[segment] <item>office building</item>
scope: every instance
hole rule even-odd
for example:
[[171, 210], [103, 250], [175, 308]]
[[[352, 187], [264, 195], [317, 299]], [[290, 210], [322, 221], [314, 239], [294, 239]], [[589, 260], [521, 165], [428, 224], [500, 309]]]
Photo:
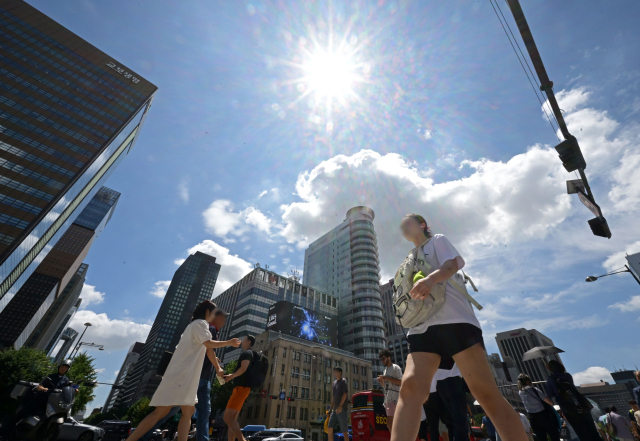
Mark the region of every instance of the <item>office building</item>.
[[27, 340], [25, 346], [31, 347], [50, 352], [59, 339], [61, 334], [71, 318], [78, 308], [78, 300], [83, 287], [86, 276], [88, 265], [83, 263], [79, 267], [65, 288], [61, 293], [54, 301]]
[[54, 290], [61, 291], [67, 284], [57, 285], [53, 278], [42, 277], [37, 287], [29, 278], [101, 187], [103, 183], [132, 149], [157, 88], [130, 69], [85, 41], [22, 0], [3, 0], [0, 6], [0, 213], [0, 311], [4, 310], [23, 285], [29, 284], [26, 295], [36, 298]]
[[102, 409], [102, 413], [108, 413], [113, 409], [119, 407], [124, 390], [123, 390], [129, 376], [130, 378], [133, 372], [133, 368], [138, 360], [145, 343], [135, 342], [129, 349], [122, 366], [119, 371], [109, 394]]
[[596, 402], [600, 408], [616, 406], [620, 415], [626, 416], [631, 408], [628, 402], [634, 399], [631, 387], [630, 389], [627, 384], [614, 384], [612, 385], [607, 382], [601, 381], [602, 382], [587, 384], [582, 384], [576, 389], [586, 397]]
[[393, 356], [393, 362], [401, 367], [403, 371], [405, 370], [407, 357], [409, 353], [408, 343], [406, 335], [402, 331], [398, 334], [392, 335], [387, 338], [387, 348], [392, 352]]
[[67, 313], [60, 324], [56, 333], [56, 337], [50, 341], [45, 350], [50, 357], [55, 348], [58, 341], [63, 339], [64, 333], [70, 321], [73, 317], [79, 308], [82, 302], [82, 298], [79, 298]]
[[[119, 197], [120, 193], [103, 186], [94, 196], [64, 233], [20, 289], [0, 313], [0, 346], [18, 348], [22, 346], [33, 332], [40, 333], [36, 328], [40, 324], [47, 327], [49, 320], [42, 321], [48, 311], [61, 296], [63, 290], [67, 286], [87, 255], [95, 237], [99, 235], [112, 215]], [[65, 317], [66, 311], [60, 310], [59, 314]], [[69, 307], [75, 301], [71, 299], [68, 303]], [[33, 342], [39, 338], [34, 335]]]
[[360, 357], [371, 361], [374, 369], [374, 378], [382, 372], [382, 367], [378, 359], [379, 351], [386, 346], [385, 336], [386, 330], [381, 299], [379, 279], [379, 264], [376, 235], [373, 224], [374, 212], [370, 208], [361, 206], [350, 209], [342, 223], [309, 245], [305, 252], [303, 283], [338, 298], [339, 321], [339, 347]]
[[[496, 340], [500, 353], [504, 359], [510, 356], [514, 361], [519, 371], [528, 375], [534, 382], [539, 381], [547, 381], [548, 373], [544, 365], [544, 359], [535, 359], [522, 362], [523, 354], [534, 347], [545, 346], [554, 346], [553, 341], [548, 337], [536, 330], [528, 330], [521, 328], [518, 329], [497, 333]], [[560, 357], [556, 354], [547, 357], [547, 360], [553, 359], [561, 362]]]
[[623, 370], [618, 370], [614, 372], [611, 372], [611, 375], [614, 380], [616, 384], [629, 384], [633, 388], [640, 386], [635, 376], [635, 371], [631, 370], [627, 370], [621, 369]]
[[64, 342], [60, 348], [57, 352], [54, 359], [54, 364], [58, 365], [61, 362], [66, 359], [67, 355], [71, 349], [79, 333], [72, 328], [67, 327], [63, 332], [59, 338]]
[[627, 255], [626, 258], [629, 267], [632, 272], [633, 272], [632, 275], [636, 277], [636, 280], [640, 279], [640, 252], [631, 255]]
[[[338, 315], [337, 298], [302, 284], [296, 278], [287, 278], [265, 269], [257, 267], [232, 286], [213, 299], [217, 306], [230, 313], [225, 326], [220, 333], [219, 340], [225, 340], [250, 334], [254, 335], [261, 334], [267, 329], [269, 309], [278, 302], [287, 302], [301, 308], [315, 315], [327, 317], [336, 324]], [[241, 352], [240, 348], [224, 348], [217, 351], [218, 355], [225, 364], [238, 358]], [[285, 329], [283, 333], [289, 333], [290, 329]], [[338, 332], [338, 342], [340, 337]]]
[[501, 354], [493, 353], [491, 354], [487, 354], [487, 359], [494, 378], [497, 382], [501, 382], [503, 384], [516, 384], [518, 377], [520, 373], [514, 359], [508, 356], [504, 358], [504, 361], [501, 360], [500, 355]]
[[[269, 360], [270, 371], [262, 387], [266, 392], [266, 397], [251, 394], [245, 403], [239, 421], [241, 427], [250, 424], [264, 425], [269, 428], [286, 427], [301, 430], [303, 439], [323, 440], [323, 427], [326, 416], [325, 412], [330, 403], [333, 378], [332, 369], [337, 366], [343, 368], [343, 376], [348, 382], [350, 396], [358, 391], [367, 390], [372, 387], [373, 377], [370, 361], [355, 356], [349, 352], [272, 331], [268, 331], [256, 336], [254, 349], [266, 355]], [[282, 400], [276, 399], [282, 390], [295, 401]]]
[[156, 371], [161, 358], [165, 351], [173, 352], [182, 334], [191, 321], [193, 311], [198, 304], [211, 298], [221, 266], [216, 263], [216, 258], [198, 251], [187, 258], [176, 271], [161, 305], [132, 374], [131, 380], [125, 387], [122, 399], [123, 404], [130, 405], [143, 397], [151, 397], [160, 383], [160, 377], [156, 376]]
[[390, 337], [395, 336], [403, 332], [402, 328], [397, 323], [395, 319], [395, 314], [393, 308], [393, 278], [386, 283], [381, 285], [380, 284], [380, 289], [383, 312], [386, 329], [386, 335]]

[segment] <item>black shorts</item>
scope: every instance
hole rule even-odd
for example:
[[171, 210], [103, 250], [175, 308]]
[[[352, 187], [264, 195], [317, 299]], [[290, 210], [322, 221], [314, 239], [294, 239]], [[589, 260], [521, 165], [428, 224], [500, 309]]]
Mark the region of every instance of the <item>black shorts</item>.
[[452, 357], [457, 354], [473, 346], [478, 343], [482, 343], [484, 348], [484, 343], [481, 329], [473, 325], [466, 323], [455, 323], [429, 326], [425, 333], [408, 335], [409, 353], [421, 352], [425, 352], [437, 354], [441, 356], [440, 369], [452, 369], [454, 362]]

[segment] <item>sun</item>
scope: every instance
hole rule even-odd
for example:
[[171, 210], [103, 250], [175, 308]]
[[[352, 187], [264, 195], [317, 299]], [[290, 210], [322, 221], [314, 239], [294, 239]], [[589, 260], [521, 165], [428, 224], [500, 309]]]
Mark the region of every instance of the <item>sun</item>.
[[307, 63], [302, 66], [305, 75], [303, 81], [307, 83], [310, 92], [314, 92], [316, 96], [336, 99], [342, 101], [349, 95], [353, 93], [353, 84], [359, 80], [356, 72], [357, 67], [347, 54], [325, 50], [317, 50], [319, 51], [311, 55]]

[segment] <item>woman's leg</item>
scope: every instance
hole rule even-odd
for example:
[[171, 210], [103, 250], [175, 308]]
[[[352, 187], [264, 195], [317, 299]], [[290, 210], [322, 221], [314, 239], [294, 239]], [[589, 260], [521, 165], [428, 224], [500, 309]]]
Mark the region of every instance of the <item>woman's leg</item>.
[[440, 362], [440, 356], [436, 354], [423, 352], [415, 352], [408, 355], [406, 369], [402, 379], [400, 393], [394, 417], [394, 423], [392, 428], [391, 441], [398, 441], [415, 440], [418, 433], [421, 416], [421, 406], [427, 399], [429, 395], [432, 378], [437, 370]]
[[527, 441], [528, 439], [521, 422], [519, 416], [501, 394], [497, 387], [486, 358], [486, 353], [481, 343], [476, 344], [452, 357], [456, 363], [472, 394], [486, 412], [496, 428], [502, 441]]
[[147, 432], [153, 428], [158, 421], [168, 414], [171, 409], [171, 406], [160, 406], [155, 408], [155, 410], [144, 418], [137, 427], [135, 431], [128, 437], [126, 441], [135, 441], [144, 436]]
[[178, 441], [187, 441], [191, 424], [191, 420], [192, 416], [195, 411], [195, 406], [181, 406], [182, 415], [180, 420], [178, 424]]
[[580, 441], [601, 441], [602, 439], [596, 429], [594, 421], [592, 420], [590, 412], [581, 414], [575, 413], [575, 414], [564, 412], [566, 418], [574, 430]]

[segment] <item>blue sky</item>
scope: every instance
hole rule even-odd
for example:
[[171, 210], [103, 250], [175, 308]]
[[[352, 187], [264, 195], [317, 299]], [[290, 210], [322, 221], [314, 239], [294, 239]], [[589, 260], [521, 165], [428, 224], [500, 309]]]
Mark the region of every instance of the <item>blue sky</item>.
[[[558, 143], [488, 1], [341, 2], [253, 1], [58, 1], [34, 0], [30, 3], [160, 88], [137, 145], [106, 185], [123, 193], [114, 216], [90, 252], [85, 306], [74, 321], [95, 323], [84, 339], [105, 344], [106, 352], [95, 352], [102, 382], [114, 379], [130, 343], [144, 339], [178, 262], [196, 249], [214, 254], [222, 266], [216, 294], [240, 278], [257, 261], [282, 273], [303, 265], [303, 247], [342, 220], [349, 207], [366, 204], [375, 210], [383, 280], [390, 277], [411, 245], [401, 239], [397, 222], [407, 212], [423, 213], [435, 232], [446, 234], [467, 260], [467, 272], [479, 283], [480, 314], [489, 351], [497, 352], [494, 333], [523, 326], [542, 330], [567, 352], [562, 356], [570, 372], [581, 372], [580, 380], [599, 380], [610, 369], [637, 365], [638, 344], [634, 341], [640, 304], [640, 288], [627, 273], [586, 285], [584, 277], [621, 266], [625, 252], [639, 252], [640, 176], [640, 89], [638, 3], [631, 0], [605, 3], [598, 1], [567, 2], [523, 1], [523, 7], [570, 127], [584, 149], [590, 183], [614, 233], [611, 241], [592, 236], [586, 221], [592, 216], [576, 199], [564, 194], [564, 181], [575, 177], [565, 172], [551, 147]], [[313, 61], [330, 47], [343, 55], [350, 69], [348, 91], [313, 89], [336, 72], [330, 69], [318, 72]], [[101, 386], [91, 407], [102, 405], [109, 389]], [[499, 3], [510, 24], [516, 30], [505, 3]]]

